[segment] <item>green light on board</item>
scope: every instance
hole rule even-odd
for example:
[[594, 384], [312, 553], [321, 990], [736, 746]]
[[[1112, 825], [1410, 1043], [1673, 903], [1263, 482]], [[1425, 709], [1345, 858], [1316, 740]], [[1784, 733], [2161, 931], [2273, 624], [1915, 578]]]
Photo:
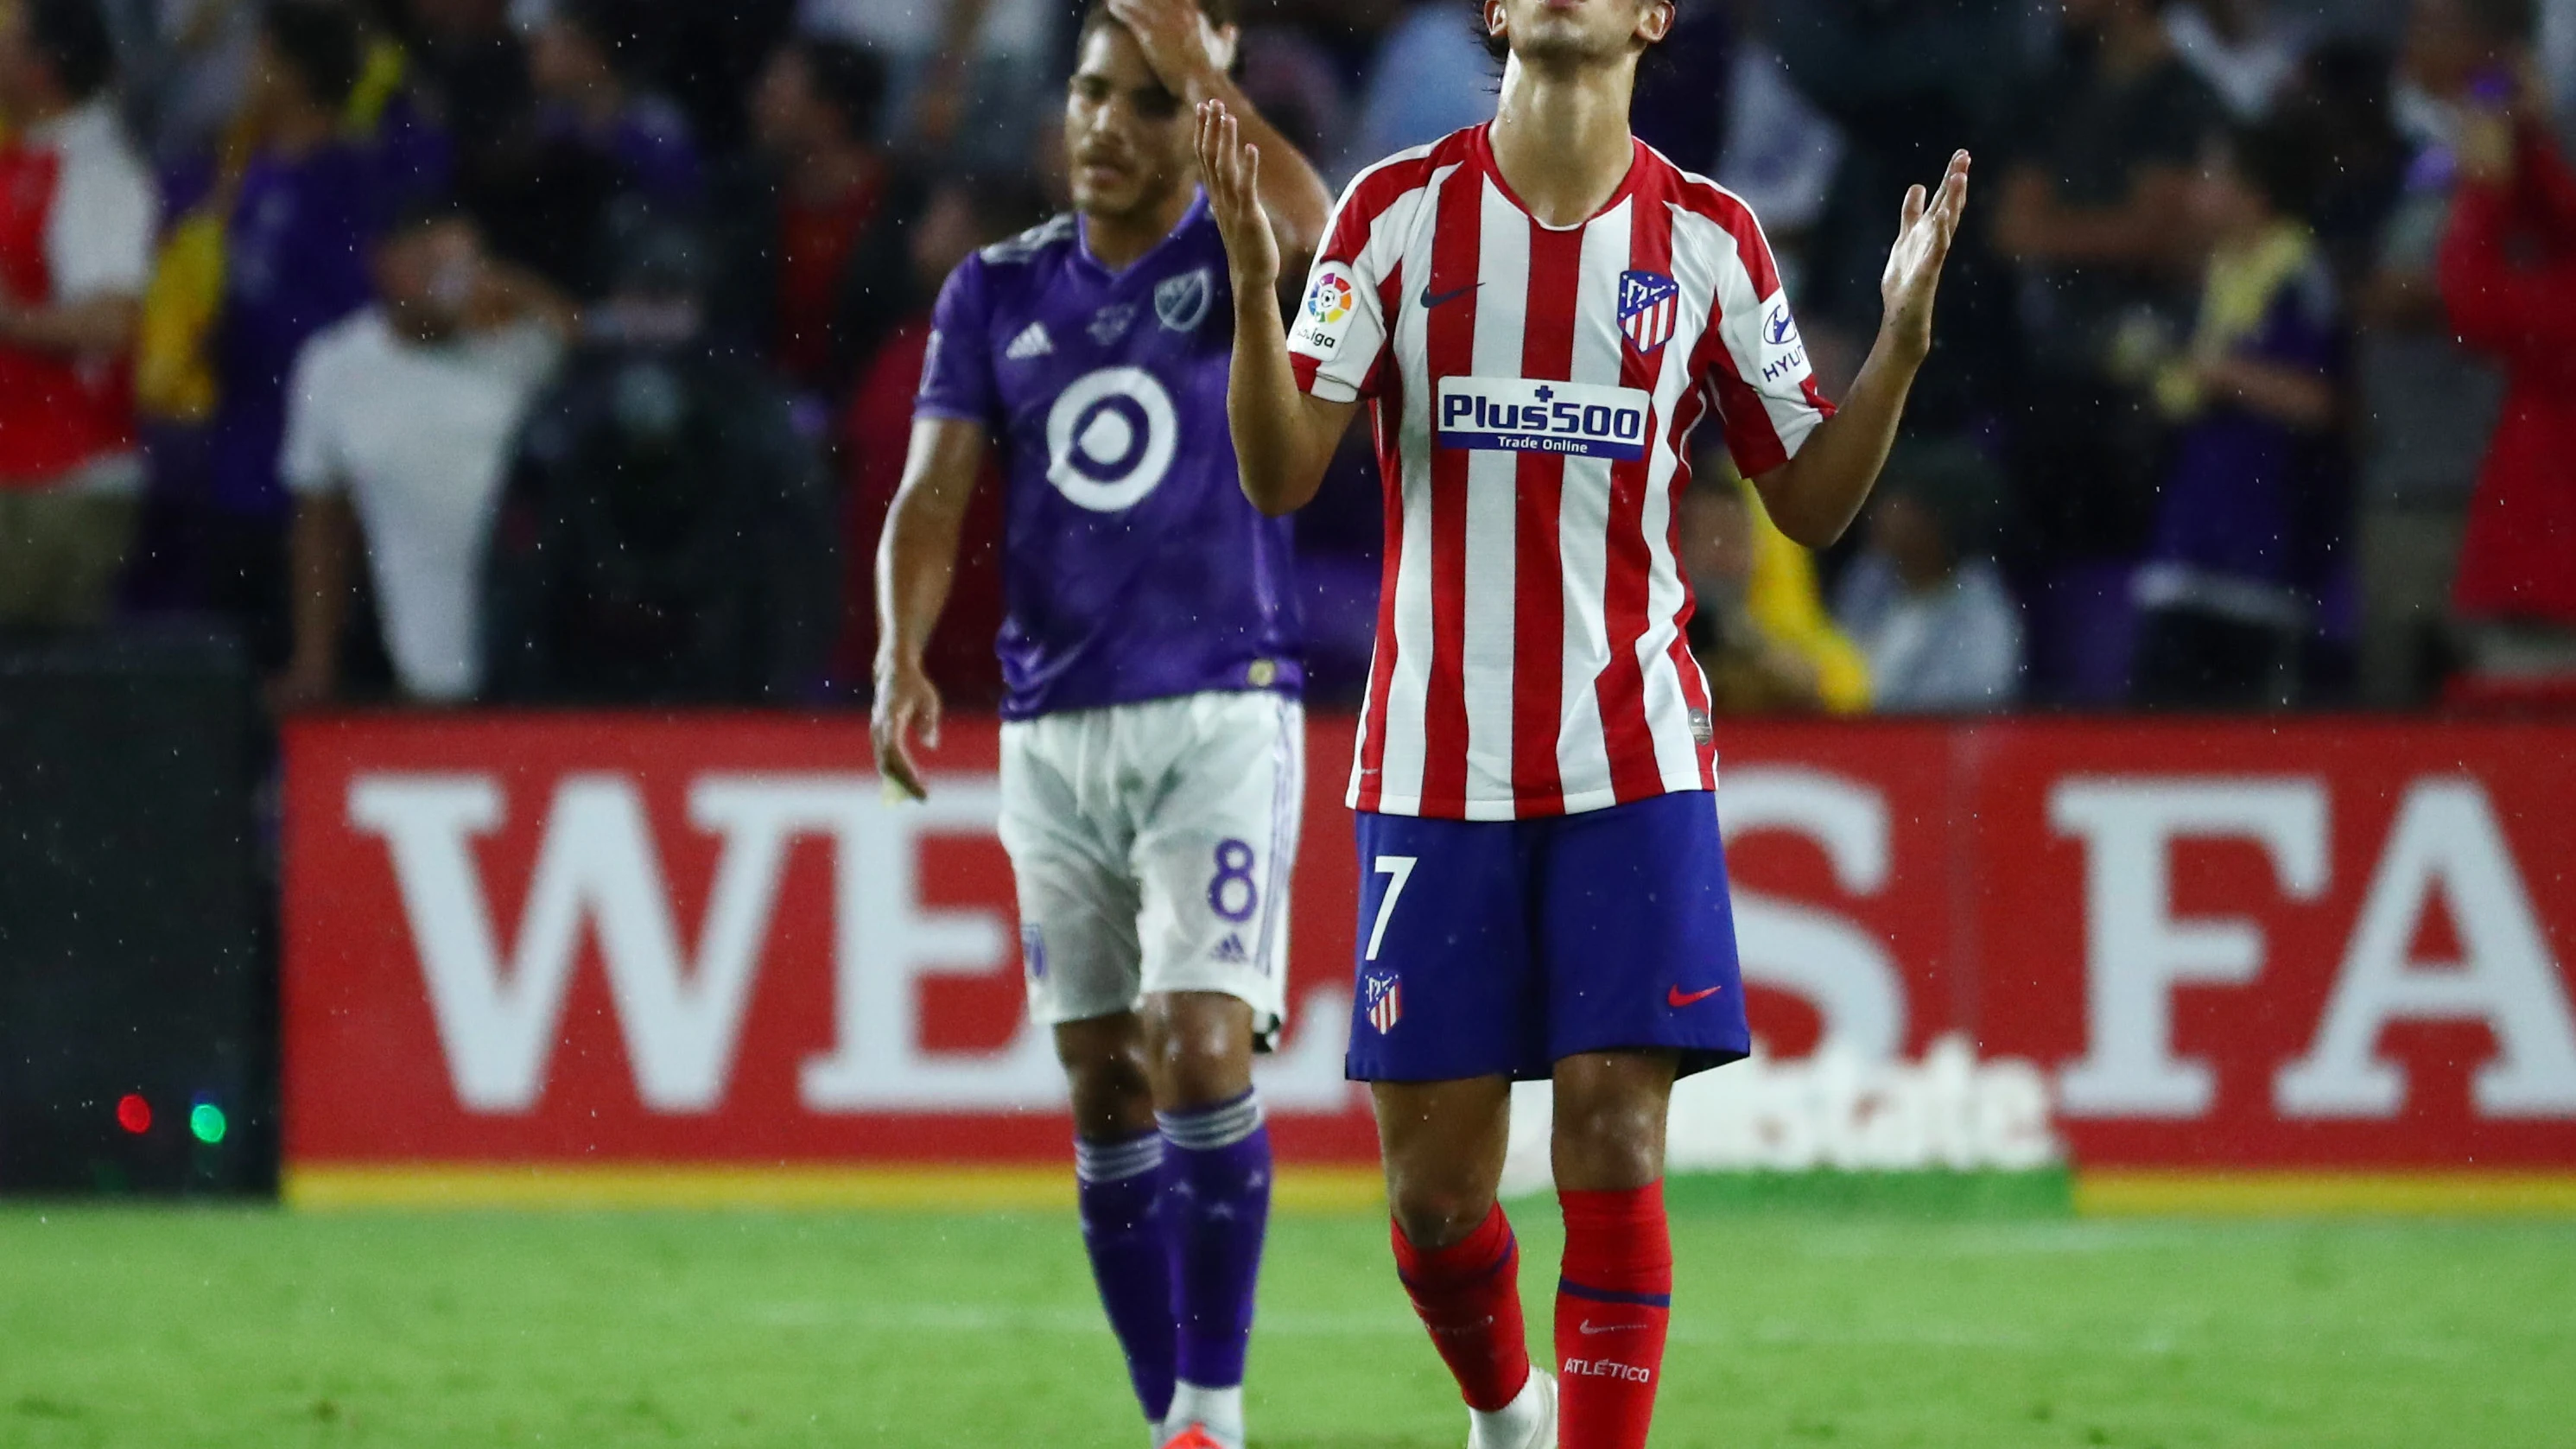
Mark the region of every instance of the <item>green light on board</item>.
[[200, 1142], [210, 1145], [219, 1144], [226, 1136], [229, 1122], [221, 1108], [211, 1103], [198, 1103], [189, 1114], [189, 1126], [192, 1133]]

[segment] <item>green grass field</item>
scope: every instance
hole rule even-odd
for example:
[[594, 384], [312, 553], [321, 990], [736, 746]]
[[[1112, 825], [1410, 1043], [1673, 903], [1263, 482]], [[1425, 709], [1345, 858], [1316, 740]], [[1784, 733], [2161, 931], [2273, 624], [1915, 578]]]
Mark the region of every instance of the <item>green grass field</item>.
[[[1143, 1442], [1067, 1218], [1011, 1215], [295, 1215], [263, 1210], [129, 1210], [23, 1205], [0, 1208], [0, 1446], [196, 1446], [775, 1445], [1112, 1446]], [[1681, 1446], [2250, 1446], [2557, 1449], [2576, 1444], [2576, 1224], [2084, 1222], [1714, 1211], [1703, 1206], [1676, 1219], [1677, 1307], [1656, 1443]], [[1390, 1277], [1379, 1220], [1294, 1216], [1276, 1224], [1249, 1389], [1257, 1444], [1268, 1449], [1455, 1449], [1464, 1417]], [[1543, 1335], [1557, 1243], [1550, 1209], [1537, 1202], [1519, 1209], [1534, 1327]]]

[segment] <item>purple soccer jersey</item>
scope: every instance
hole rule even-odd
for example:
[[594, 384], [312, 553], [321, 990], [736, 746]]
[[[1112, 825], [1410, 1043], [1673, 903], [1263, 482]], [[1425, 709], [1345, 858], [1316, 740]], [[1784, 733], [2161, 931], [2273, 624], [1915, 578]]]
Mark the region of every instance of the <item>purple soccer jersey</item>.
[[1006, 489], [1004, 560], [1006, 619], [997, 645], [1008, 691], [1001, 712], [1010, 720], [1213, 690], [1270, 689], [1294, 693], [1302, 681], [1290, 524], [1260, 515], [1241, 494], [1226, 412], [1232, 302], [1223, 244], [1201, 194], [1171, 234], [1126, 270], [1113, 272], [1092, 257], [1070, 213], [967, 259], [948, 279], [939, 300], [915, 414], [981, 423], [1004, 450]]

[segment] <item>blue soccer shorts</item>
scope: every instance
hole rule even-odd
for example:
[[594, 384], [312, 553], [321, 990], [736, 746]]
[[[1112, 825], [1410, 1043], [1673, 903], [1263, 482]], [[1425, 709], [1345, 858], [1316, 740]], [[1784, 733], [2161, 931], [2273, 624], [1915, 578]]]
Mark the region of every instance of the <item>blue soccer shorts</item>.
[[1536, 1081], [1566, 1056], [1621, 1048], [1676, 1052], [1683, 1075], [1743, 1058], [1750, 1041], [1714, 796], [1698, 790], [1567, 816], [1503, 822], [1459, 821], [1361, 813], [1357, 825], [1361, 881], [1353, 1023], [1345, 1071], [1355, 1081], [1443, 1081], [1495, 1075]]

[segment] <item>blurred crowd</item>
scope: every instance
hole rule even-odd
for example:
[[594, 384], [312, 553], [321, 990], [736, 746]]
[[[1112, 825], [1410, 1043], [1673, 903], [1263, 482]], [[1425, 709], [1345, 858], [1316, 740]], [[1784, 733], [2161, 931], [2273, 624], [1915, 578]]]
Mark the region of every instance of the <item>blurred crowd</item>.
[[[334, 702], [819, 703], [867, 692], [874, 540], [898, 481], [935, 292], [956, 261], [1064, 205], [1058, 115], [1081, 0], [0, 0], [0, 632], [219, 627], [242, 640], [281, 710]], [[2576, 0], [1683, 0], [1675, 33], [1642, 71], [1636, 125], [1647, 142], [1744, 194], [1766, 223], [1829, 396], [1867, 353], [1900, 195], [1961, 144], [1977, 152], [1977, 187], [1907, 431], [1863, 525], [1823, 556], [1789, 545], [1713, 448], [1683, 509], [1681, 545], [1699, 602], [1692, 641], [1732, 711], [1974, 711], [2018, 706], [2248, 708], [2576, 703]], [[1495, 80], [1467, 0], [1243, 0], [1245, 90], [1332, 178], [1490, 114]], [[1376, 611], [1379, 484], [1358, 436], [1297, 526], [1317, 694], [1357, 695]], [[999, 490], [985, 488], [932, 670], [959, 705], [997, 698]]]

